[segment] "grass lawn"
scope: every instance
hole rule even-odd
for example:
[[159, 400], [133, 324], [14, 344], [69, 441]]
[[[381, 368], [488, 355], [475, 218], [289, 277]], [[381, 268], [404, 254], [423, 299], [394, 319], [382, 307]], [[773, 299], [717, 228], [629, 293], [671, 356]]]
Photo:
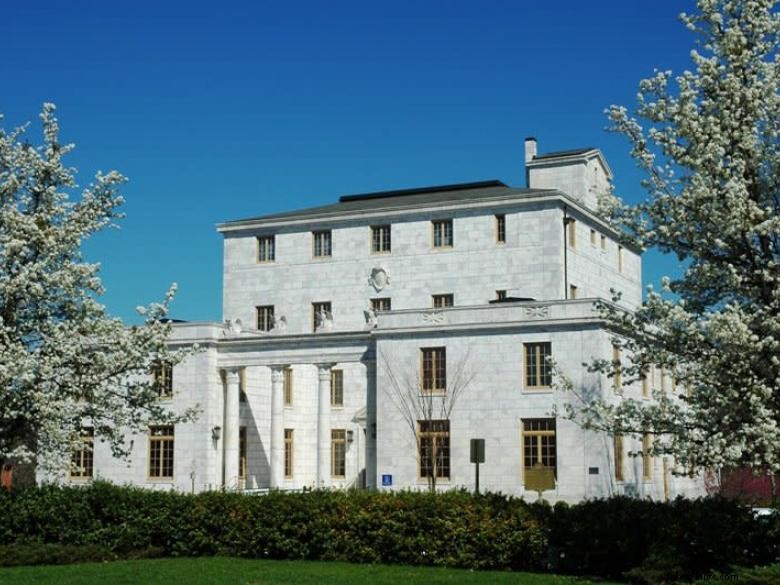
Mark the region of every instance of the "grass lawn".
[[[160, 559], [52, 566], [0, 568], [0, 584], [112, 585], [135, 584], [147, 585], [180, 583], [234, 585], [272, 585], [325, 584], [342, 585], [359, 584], [364, 585], [465, 584], [562, 585], [576, 582], [570, 577], [523, 573], [495, 572], [475, 572], [466, 570], [399, 566], [367, 565], [327, 562], [254, 560], [216, 557], [212, 558], [190, 558]], [[575, 581], [579, 584], [586, 585], [588, 581]]]

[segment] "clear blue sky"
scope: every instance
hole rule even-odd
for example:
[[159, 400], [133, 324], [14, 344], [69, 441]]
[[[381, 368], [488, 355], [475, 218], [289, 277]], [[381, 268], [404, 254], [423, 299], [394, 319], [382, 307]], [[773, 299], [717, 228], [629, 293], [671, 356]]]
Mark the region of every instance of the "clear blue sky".
[[[119, 230], [101, 235], [87, 245], [87, 258], [103, 263], [104, 300], [111, 312], [133, 322], [135, 306], [161, 299], [170, 282], [180, 285], [172, 316], [190, 320], [221, 319], [221, 240], [214, 228], [219, 221], [332, 202], [341, 194], [498, 178], [515, 186], [523, 186], [522, 141], [527, 134], [537, 136], [541, 152], [589, 145], [601, 147], [611, 164], [619, 193], [632, 202], [644, 196], [624, 138], [606, 133], [603, 109], [613, 103], [633, 105], [639, 80], [658, 68], [679, 71], [690, 66], [688, 55], [695, 39], [675, 18], [691, 2], [623, 1], [573, 2], [490, 1], [296, 2], [178, 2], [72, 0], [3, 3], [0, 107], [6, 128], [37, 117], [42, 101], [56, 102], [64, 140], [78, 144], [69, 164], [78, 167], [82, 185], [98, 170], [118, 169], [131, 179], [125, 190], [127, 216]], [[651, 252], [645, 256], [645, 283], [655, 283], [678, 270], [676, 261]]]

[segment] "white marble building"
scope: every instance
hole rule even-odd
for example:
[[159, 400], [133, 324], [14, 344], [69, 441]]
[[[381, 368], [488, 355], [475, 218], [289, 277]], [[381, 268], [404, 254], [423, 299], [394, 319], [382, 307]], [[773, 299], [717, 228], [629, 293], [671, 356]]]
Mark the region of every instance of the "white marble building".
[[[135, 436], [130, 463], [115, 461], [98, 439], [92, 455], [76, 454], [83, 469], [68, 480], [78, 482], [97, 477], [151, 487], [183, 490], [329, 487], [426, 488], [432, 472], [441, 488], [474, 487], [474, 466], [469, 460], [469, 439], [484, 438], [486, 456], [481, 468], [480, 488], [536, 498], [540, 481], [545, 499], [570, 501], [622, 492], [662, 498], [697, 491], [698, 483], [671, 475], [672, 462], [629, 455], [642, 449], [641, 439], [626, 437], [621, 440], [583, 431], [561, 416], [563, 397], [551, 390], [544, 357], [548, 352], [580, 389], [613, 397], [643, 393], [643, 388], [626, 386], [616, 393], [611, 381], [586, 372], [581, 363], [612, 355], [611, 335], [592, 308], [595, 298], [610, 298], [610, 289], [620, 290], [628, 308], [641, 302], [641, 259], [638, 250], [618, 246], [614, 230], [594, 214], [597, 194], [608, 188], [612, 173], [600, 151], [592, 148], [537, 155], [535, 139], [527, 139], [525, 153], [528, 187], [516, 189], [495, 181], [343, 197], [332, 205], [223, 223], [217, 227], [224, 237], [223, 323], [176, 324], [173, 345], [198, 343], [203, 350], [172, 370], [170, 402], [173, 409], [197, 405], [203, 410], [198, 421]], [[459, 370], [472, 377], [448, 418], [436, 414], [414, 421], [415, 435], [392, 394], [393, 378], [411, 381], [413, 395], [446, 401]], [[434, 467], [428, 448], [439, 446]]]

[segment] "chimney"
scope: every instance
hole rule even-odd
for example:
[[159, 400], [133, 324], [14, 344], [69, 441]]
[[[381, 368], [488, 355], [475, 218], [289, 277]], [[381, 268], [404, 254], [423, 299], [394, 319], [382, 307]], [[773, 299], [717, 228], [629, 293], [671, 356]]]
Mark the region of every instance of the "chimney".
[[536, 138], [532, 137], [526, 137], [525, 140], [525, 162], [526, 164], [532, 161], [537, 154], [537, 142]]

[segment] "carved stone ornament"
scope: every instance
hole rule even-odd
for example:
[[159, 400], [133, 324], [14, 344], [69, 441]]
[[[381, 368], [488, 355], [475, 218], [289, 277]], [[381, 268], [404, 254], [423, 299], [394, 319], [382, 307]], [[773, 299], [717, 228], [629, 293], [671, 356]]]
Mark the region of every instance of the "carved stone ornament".
[[316, 331], [325, 331], [332, 330], [333, 324], [332, 318], [332, 314], [327, 311], [322, 310], [316, 313]]
[[549, 317], [549, 306], [531, 306], [525, 308], [525, 316], [531, 318], [545, 318]]
[[368, 309], [364, 310], [364, 314], [366, 321], [366, 325], [372, 328], [376, 327], [378, 322], [377, 313], [373, 307], [369, 307]]
[[284, 332], [287, 327], [287, 321], [285, 316], [281, 316], [274, 319], [273, 330], [276, 332]]
[[445, 314], [440, 311], [431, 311], [422, 313], [421, 317], [423, 322], [429, 324], [441, 324], [445, 322]]
[[390, 278], [388, 273], [383, 267], [373, 267], [368, 280], [368, 284], [374, 288], [376, 292], [379, 292], [390, 285]]

